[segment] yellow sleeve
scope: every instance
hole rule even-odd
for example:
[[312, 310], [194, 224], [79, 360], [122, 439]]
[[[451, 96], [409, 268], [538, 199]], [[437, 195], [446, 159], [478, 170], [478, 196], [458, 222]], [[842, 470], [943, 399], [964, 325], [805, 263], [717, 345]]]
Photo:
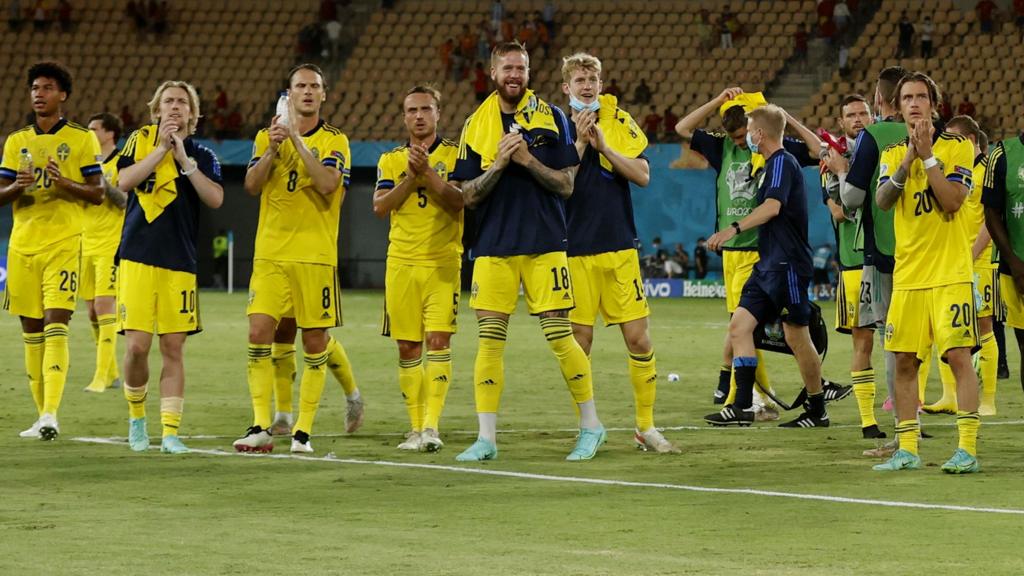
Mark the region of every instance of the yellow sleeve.
[[265, 152], [269, 145], [269, 137], [267, 129], [261, 129], [257, 134], [254, 139], [252, 157], [249, 163], [249, 167], [255, 164]]
[[379, 157], [377, 168], [377, 179], [375, 189], [388, 189], [396, 187], [394, 171], [393, 173], [391, 159], [393, 155], [391, 152], [386, 152]]
[[879, 162], [879, 171], [878, 186], [880, 186], [889, 180], [894, 172], [897, 170], [901, 160], [898, 156], [899, 147], [887, 147], [882, 153]]
[[83, 145], [77, 159], [78, 169], [83, 179], [93, 175], [102, 174], [102, 164], [103, 160], [102, 153], [98, 139], [94, 132], [88, 130], [83, 139]]
[[20, 159], [19, 139], [13, 136], [7, 138], [4, 145], [2, 159], [0, 159], [0, 178], [12, 181], [16, 179], [16, 174], [19, 167]]
[[947, 180], [965, 185], [970, 190], [973, 186], [973, 165], [974, 153], [973, 146], [968, 140], [964, 139], [954, 143], [948, 159], [942, 159], [944, 162], [944, 174]]

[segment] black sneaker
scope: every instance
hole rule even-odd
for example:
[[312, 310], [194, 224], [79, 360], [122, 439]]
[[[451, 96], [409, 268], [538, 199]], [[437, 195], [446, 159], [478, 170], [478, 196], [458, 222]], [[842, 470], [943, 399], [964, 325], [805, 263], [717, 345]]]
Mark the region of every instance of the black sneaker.
[[862, 428], [862, 434], [864, 439], [878, 439], [887, 438], [886, 433], [880, 430], [877, 424], [874, 424], [869, 426]]
[[852, 392], [853, 387], [825, 380], [823, 384], [822, 389], [826, 402], [830, 402], [842, 400]]
[[806, 411], [794, 420], [780, 424], [780, 427], [789, 428], [802, 428], [825, 427], [829, 427], [830, 423], [827, 412], [817, 415]]
[[755, 416], [753, 410], [742, 410], [730, 404], [724, 407], [721, 411], [707, 415], [703, 418], [707, 423], [716, 426], [733, 426], [748, 427], [754, 422]]
[[1010, 376], [1008, 366], [1006, 363], [999, 363], [997, 370], [997, 379], [1000, 380], [1005, 379], [1009, 379]]

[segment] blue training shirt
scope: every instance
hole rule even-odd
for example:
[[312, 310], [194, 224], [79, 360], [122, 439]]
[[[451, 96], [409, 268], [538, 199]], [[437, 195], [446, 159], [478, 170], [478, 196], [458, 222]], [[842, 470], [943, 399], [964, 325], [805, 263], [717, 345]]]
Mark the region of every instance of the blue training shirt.
[[762, 181], [757, 193], [759, 205], [768, 199], [775, 199], [782, 204], [779, 214], [758, 228], [760, 261], [754, 267], [759, 272], [793, 271], [797, 276], [808, 277], [813, 275], [812, 254], [808, 239], [808, 213], [803, 174], [797, 159], [785, 149], [779, 149], [767, 159]]
[[[501, 175], [490, 194], [471, 212], [476, 224], [476, 237], [470, 248], [470, 257], [538, 254], [568, 250], [564, 201], [554, 193], [546, 190], [523, 166], [510, 162]], [[522, 133], [532, 155], [550, 169], [561, 170], [578, 164], [579, 160], [565, 114], [558, 108], [551, 106], [559, 131], [558, 135], [546, 130], [536, 130]], [[480, 155], [467, 145], [465, 159], [458, 160], [450, 179], [456, 181], [469, 181], [483, 174]], [[515, 115], [502, 113], [503, 133], [508, 133]]]
[[[200, 199], [194, 187], [187, 176], [179, 175], [175, 180], [177, 196], [153, 222], [147, 222], [135, 190], [129, 193], [122, 236], [117, 258], [177, 271], [197, 274], [197, 240]], [[185, 139], [184, 144], [187, 155], [195, 160], [200, 171], [213, 182], [222, 183], [221, 167], [214, 153], [208, 148], [197, 143], [190, 137]], [[136, 162], [132, 156], [122, 154], [118, 161], [118, 169], [122, 170]], [[139, 187], [145, 186], [147, 181], [143, 181]], [[176, 164], [179, 174], [182, 168]]]
[[[600, 155], [591, 145], [585, 149], [575, 180], [573, 193], [566, 203], [568, 230], [568, 256], [590, 255], [635, 248], [637, 236], [629, 181], [622, 175], [605, 170], [600, 163]], [[570, 122], [571, 133], [574, 141], [577, 135], [575, 125]]]

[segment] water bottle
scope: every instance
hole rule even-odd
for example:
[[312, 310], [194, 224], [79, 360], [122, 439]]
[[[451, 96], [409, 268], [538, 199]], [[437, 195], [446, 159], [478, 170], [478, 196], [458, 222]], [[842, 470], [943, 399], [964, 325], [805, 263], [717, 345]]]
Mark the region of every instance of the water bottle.
[[278, 117], [277, 123], [287, 127], [289, 124], [289, 102], [287, 92], [282, 91], [278, 100], [276, 108], [276, 114]]
[[[31, 173], [33, 169], [33, 157], [27, 148], [22, 148], [20, 151], [18, 172], [27, 172]], [[26, 189], [25, 192], [32, 192], [35, 188], [34, 183]]]

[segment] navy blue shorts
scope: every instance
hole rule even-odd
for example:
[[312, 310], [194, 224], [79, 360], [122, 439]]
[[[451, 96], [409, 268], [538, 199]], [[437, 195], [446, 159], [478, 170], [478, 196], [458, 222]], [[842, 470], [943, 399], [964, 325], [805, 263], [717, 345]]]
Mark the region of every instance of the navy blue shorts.
[[766, 324], [780, 318], [786, 323], [793, 325], [808, 326], [811, 318], [811, 309], [808, 293], [811, 278], [807, 276], [798, 276], [792, 271], [782, 271], [760, 272], [755, 269], [742, 289], [739, 305], [753, 315], [760, 324]]

